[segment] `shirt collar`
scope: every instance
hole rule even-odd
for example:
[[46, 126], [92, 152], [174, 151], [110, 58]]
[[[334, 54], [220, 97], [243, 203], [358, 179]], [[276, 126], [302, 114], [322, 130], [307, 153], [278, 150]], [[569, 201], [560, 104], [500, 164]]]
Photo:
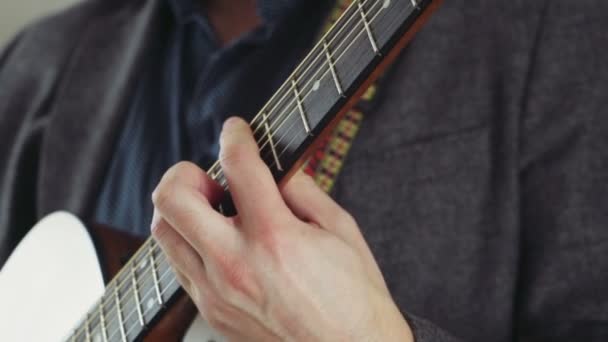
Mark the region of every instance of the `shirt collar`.
[[[257, 5], [258, 13], [265, 23], [272, 25], [286, 17], [300, 6], [312, 0], [257, 0]], [[201, 10], [201, 0], [168, 0], [173, 13], [179, 23], [185, 23], [200, 16]]]

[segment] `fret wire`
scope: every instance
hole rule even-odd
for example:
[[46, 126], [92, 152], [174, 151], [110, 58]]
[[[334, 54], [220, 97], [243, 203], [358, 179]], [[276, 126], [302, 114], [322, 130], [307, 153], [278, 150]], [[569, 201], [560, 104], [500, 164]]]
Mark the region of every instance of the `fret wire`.
[[297, 102], [297, 104], [302, 122], [303, 122], [304, 127], [307, 134], [310, 134], [311, 130], [309, 124], [308, 119], [304, 110], [300, 97], [297, 85], [295, 79], [292, 79], [292, 86], [295, 98]]
[[[357, 16], [356, 13], [349, 13], [354, 10], [354, 3], [348, 7], [344, 13], [343, 18], [346, 18], [344, 23], [342, 23], [342, 16], [336, 23], [333, 28], [326, 33], [325, 39], [333, 35], [329, 42], [331, 44], [351, 21]], [[264, 122], [262, 114], [278, 95], [281, 91], [283, 94], [281, 99], [275, 103], [275, 107], [286, 98], [286, 88], [284, 83], [279, 89], [279, 91], [271, 98], [260, 112], [252, 120], [250, 125], [255, 126], [254, 130], [254, 134], [257, 133], [260, 128], [264, 127], [263, 122]], [[305, 89], [315, 77], [322, 69], [325, 65], [324, 63], [307, 81], [304, 86]], [[308, 64], [308, 68], [302, 73], [306, 74], [309, 70], [308, 69], [319, 59], [322, 54], [318, 52], [313, 61]], [[312, 56], [320, 45], [321, 40], [311, 51], [307, 57], [305, 57], [305, 61], [312, 57]], [[215, 169], [220, 167], [219, 161], [216, 161], [210, 169], [210, 175]], [[375, 1], [372, 5], [371, 9], [380, 3], [379, 1]], [[353, 30], [349, 30], [347, 37], [357, 30], [353, 28]], [[300, 66], [298, 66], [292, 75], [293, 76], [300, 70]], [[338, 46], [339, 47], [348, 39], [343, 39]], [[279, 119], [276, 119], [271, 125], [272, 128]], [[260, 118], [262, 118], [262, 122], [255, 125]], [[365, 0], [362, 4], [366, 4], [369, 0]], [[278, 114], [280, 118], [284, 113], [285, 109], [282, 114]], [[362, 22], [358, 20], [356, 24], [360, 24]], [[290, 103], [293, 104], [293, 99]]]
[[[208, 174], [213, 178], [217, 178], [216, 174], [217, 175], [221, 176], [220, 172], [221, 170], [219, 161], [217, 161], [209, 168]], [[261, 111], [254, 119], [250, 122], [253, 127], [256, 121], [257, 120], [262, 119], [255, 128], [254, 133], [255, 133], [261, 128], [265, 128], [264, 121], [263, 111]], [[338, 33], [345, 28], [348, 23], [355, 17], [355, 15], [352, 15], [346, 19], [348, 20], [340, 26], [338, 32], [334, 33], [335, 30], [328, 31], [328, 33], [333, 33], [332, 41], [336, 38]], [[318, 68], [313, 76], [319, 73], [323, 68], [326, 65], [324, 64]], [[323, 55], [323, 53], [318, 53], [314, 61], [309, 64], [313, 65], [319, 57]], [[305, 85], [306, 88], [314, 78], [310, 76]], [[225, 187], [226, 181], [219, 181], [220, 184]], [[345, 11], [345, 14], [350, 10], [352, 6], [348, 6], [350, 7]], [[313, 49], [307, 58], [313, 53], [317, 49]], [[272, 97], [275, 97], [281, 92], [279, 91]], [[281, 87], [279, 90], [284, 90], [283, 93], [285, 93], [284, 87]], [[341, 41], [338, 47], [339, 47], [345, 42]], [[274, 125], [278, 120], [276, 120], [270, 125]], [[379, 2], [376, 1], [373, 6], [377, 5]], [[281, 100], [285, 98], [286, 94], [284, 94]], [[368, 0], [364, 0], [364, 4], [368, 2]], [[357, 24], [361, 24], [361, 21], [358, 21]], [[289, 104], [293, 104], [293, 99]], [[271, 101], [268, 101], [267, 105], [271, 103]], [[353, 32], [349, 32], [348, 36], [349, 35]], [[259, 141], [258, 144], [262, 142], [263, 141]], [[321, 40], [320, 42], [317, 44], [321, 44]], [[309, 72], [306, 69], [305, 72]], [[310, 94], [310, 90], [307, 94]], [[275, 107], [276, 109], [276, 104]]]
[[[358, 17], [355, 8], [353, 2], [344, 13], [349, 15], [343, 15], [336, 23], [332, 29], [326, 35], [324, 38], [332, 37], [328, 44], [331, 44], [348, 25], [353, 19]], [[313, 61], [309, 63], [308, 68], [304, 71], [303, 76], [306, 76], [310, 67], [314, 65], [317, 60], [323, 56], [322, 51], [319, 52], [320, 41], [305, 59], [305, 61], [310, 59], [314, 52], [316, 56]], [[315, 78], [318, 73], [326, 66], [323, 63], [306, 82], [303, 88], [305, 89]], [[285, 83], [277, 94], [283, 93], [283, 98], [275, 103], [275, 107], [284, 100], [287, 95], [286, 85]], [[290, 110], [289, 108], [293, 102], [292, 100], [282, 114], [279, 115], [280, 118], [285, 112]], [[358, 29], [348, 30], [347, 38], [351, 34]], [[255, 126], [256, 121], [260, 115], [258, 114], [251, 123]], [[339, 42], [338, 48], [348, 40], [344, 39]], [[258, 124], [254, 132], [255, 134], [263, 125]], [[273, 103], [271, 99], [264, 108], [266, 108]], [[292, 75], [294, 75], [301, 69], [298, 67]], [[373, 6], [379, 3], [377, 0]], [[361, 22], [357, 21], [356, 26]], [[271, 128], [275, 125], [272, 123]], [[364, 0], [366, 4], [367, 0]], [[279, 119], [274, 121], [280, 121]]]
[[[130, 262], [136, 263], [137, 259], [143, 252], [145, 249], [145, 255], [140, 260], [146, 263], [148, 259], [148, 255], [152, 249], [153, 251], [155, 246], [153, 239], [148, 239], [144, 244], [138, 253], [132, 258]], [[98, 306], [98, 309], [102, 310], [96, 310], [97, 314], [100, 318], [99, 322], [102, 327], [102, 332], [105, 337], [103, 341], [108, 341], [107, 327], [112, 321], [112, 316], [109, 321], [106, 321], [105, 314], [103, 314], [102, 308]], [[101, 303], [109, 304], [114, 304], [114, 301], [109, 301], [109, 298], [108, 301], [104, 301]], [[147, 268], [145, 272], [144, 270], [144, 275], [151, 273]], [[130, 317], [133, 312], [132, 312], [127, 315], [127, 319]], [[164, 259], [156, 262], [159, 264], [165, 260]], [[92, 316], [88, 319], [94, 318], [96, 316]], [[144, 281], [151, 278], [145, 278]], [[109, 309], [113, 309], [113, 305]], [[143, 248], [148, 247], [150, 248]], [[109, 291], [109, 285], [108, 288]], [[106, 298], [106, 296], [103, 297]]]
[[[333, 29], [329, 30], [324, 38], [326, 39], [333, 35], [328, 44], [332, 43], [352, 20], [357, 17], [357, 13], [350, 13], [351, 11], [356, 11], [354, 8], [354, 3], [352, 3], [345, 11], [343, 15], [346, 21], [341, 23], [342, 16], [336, 23]], [[257, 133], [260, 128], [263, 127], [263, 112], [281, 92], [283, 93], [282, 97], [275, 105], [274, 110], [278, 104], [284, 100], [287, 96], [286, 81], [273, 96], [259, 113], [251, 120], [251, 126], [254, 126], [258, 119], [262, 118], [262, 122], [258, 124], [253, 133]], [[357, 21], [354, 28], [348, 31], [346, 38], [339, 42], [338, 48], [342, 45], [353, 32], [357, 31], [356, 26], [361, 23], [361, 21]], [[324, 64], [316, 70], [312, 77], [309, 77], [304, 86], [305, 89], [315, 77], [322, 69], [326, 65]], [[313, 61], [309, 63], [308, 67], [304, 70], [303, 74], [306, 74], [311, 66], [315, 64], [317, 60], [321, 57], [322, 53], [317, 53]], [[219, 161], [216, 161], [210, 169], [209, 174], [211, 175], [216, 168], [221, 171]], [[321, 44], [321, 40], [311, 51], [305, 59], [305, 61], [312, 57], [313, 54]], [[274, 125], [285, 112], [285, 109], [271, 125], [271, 130]], [[300, 67], [299, 65], [292, 74], [293, 76], [299, 71]], [[380, 2], [376, 1], [370, 9], [376, 7]], [[365, 0], [362, 4], [366, 4], [369, 0]], [[288, 105], [288, 106], [294, 103], [293, 99]], [[305, 97], [306, 98], [310, 92], [310, 90]]]
[[272, 135], [269, 124], [268, 125], [267, 114], [263, 112], [264, 120], [264, 124], [266, 129], [266, 133], [274, 159], [276, 163], [277, 168], [279, 171], [283, 171], [283, 169], [277, 154], [275, 145], [273, 141]]
[[142, 327], [145, 325], [142, 312], [141, 309], [141, 304], [139, 296], [137, 280], [136, 278], [137, 278], [133, 264], [132, 263], [131, 268], [132, 290], [134, 294], [135, 301], [138, 318], [139, 322]]
[[[106, 294], [112, 285], [116, 285], [120, 278], [124, 273], [130, 263], [135, 262], [140, 255], [144, 252], [151, 243], [153, 243], [153, 239], [147, 239], [131, 258], [127, 263], [109, 283], [106, 287]], [[107, 304], [111, 304], [113, 302], [109, 298], [108, 300], [104, 293], [96, 305], [102, 307]], [[77, 330], [79, 335], [85, 328], [81, 325]], [[95, 305], [91, 311], [97, 311], [99, 316], [100, 310], [95, 310]], [[105, 327], [101, 330], [105, 332]], [[123, 286], [122, 282], [119, 286]], [[104, 339], [104, 342], [108, 340]]]
[[[295, 120], [291, 120], [291, 124], [288, 128], [286, 132], [277, 140], [277, 144], [281, 144], [283, 137], [289, 136], [293, 128], [296, 127], [296, 123], [300, 120], [296, 119]], [[337, 58], [338, 61], [357, 40], [363, 32], [361, 30], [348, 46]], [[292, 138], [289, 142], [279, 154], [279, 158], [286, 152], [291, 144], [295, 139], [297, 135], [291, 134]], [[382, 11], [382, 8], [376, 12], [373, 16], [370, 22], [372, 22], [379, 16]], [[281, 125], [286, 122], [288, 118], [285, 118], [281, 124]], [[323, 76], [327, 75], [327, 70]], [[288, 117], [293, 117], [293, 115], [288, 115]]]
[[374, 53], [379, 54], [379, 50], [377, 44], [375, 40], [369, 24], [366, 17], [365, 11], [361, 2], [361, 0], [354, 0], [358, 2], [357, 3], [357, 4], [364, 26], [373, 49]]
[[[145, 301], [149, 297], [154, 298], [156, 297], [155, 288], [149, 288], [142, 297], [142, 300]], [[157, 248], [156, 251], [160, 252], [161, 258], [157, 259], [157, 264], [162, 265], [164, 262], [168, 265], [168, 261], [162, 252], [161, 248]], [[159, 277], [159, 281], [163, 281], [166, 276], [172, 274], [169, 267], [167, 267], [163, 273]], [[137, 327], [133, 325], [127, 329], [126, 334], [129, 335], [133, 329]], [[160, 292], [161, 296], [171, 287], [168, 285]], [[149, 308], [144, 308], [143, 315], [147, 314], [149, 310], [153, 310], [151, 307]], [[110, 339], [119, 331], [115, 331], [109, 334]], [[130, 317], [135, 312], [131, 311], [126, 317]]]
[[[358, 41], [361, 36], [365, 31], [363, 30], [358, 32], [354, 39], [352, 39], [348, 46], [344, 49], [336, 59], [338, 61], [349, 51], [350, 47]], [[295, 121], [291, 120], [291, 126], [288, 127], [288, 132], [285, 133], [274, 142], [278, 145], [280, 145], [283, 139], [283, 137], [288, 136], [291, 131], [299, 120], [297, 118]], [[277, 131], [288, 121], [293, 118], [293, 109], [290, 113], [285, 116], [279, 124], [278, 128], [274, 129]], [[380, 8], [372, 17], [370, 20], [370, 23], [375, 21], [378, 16], [382, 13], [383, 8]], [[287, 149], [289, 145], [278, 154], [280, 158]], [[325, 72], [321, 78], [322, 79], [327, 76], [328, 70], [325, 70]], [[304, 98], [306, 98], [310, 93], [309, 91]], [[264, 143], [261, 148], [261, 150], [265, 147]], [[371, 10], [375, 9], [375, 6], [369, 9]], [[292, 141], [291, 140], [290, 145]]]
[[114, 295], [115, 299], [115, 306], [118, 319], [118, 324], [121, 335], [122, 342], [126, 342], [126, 338], [125, 334], [123, 318], [122, 319], [122, 314], [120, 300], [118, 292], [118, 288], [115, 287]]
[[[154, 303], [156, 303], [156, 292], [154, 286], [149, 286], [141, 298], [143, 302], [147, 302], [147, 299], [154, 299]], [[156, 264], [161, 266], [164, 264], [168, 265], [168, 261], [158, 246], [155, 246], [153, 253], [159, 252], [159, 258], [156, 259]], [[133, 324], [127, 328], [126, 333], [127, 336], [130, 335], [133, 330], [138, 328], [141, 329], [142, 327], [138, 325]], [[126, 321], [133, 315], [136, 314], [136, 310], [131, 310], [128, 314], [124, 315]], [[159, 275], [159, 282], [162, 282], [166, 275], [171, 272], [166, 272], [166, 267], [164, 272]], [[113, 331], [108, 334], [110, 340], [112, 340], [115, 335], [119, 333], [119, 329]], [[143, 308], [142, 314], [145, 315], [153, 310], [153, 307]], [[169, 289], [166, 287], [160, 292], [161, 296]], [[151, 280], [151, 278], [147, 278], [146, 280]]]
[[[262, 109], [272, 113], [276, 107], [276, 105], [287, 97], [289, 92], [288, 87], [289, 80], [299, 74], [306, 74], [309, 70], [310, 66], [314, 64], [323, 54], [317, 52], [320, 50], [320, 42], [318, 42], [311, 50], [300, 65], [299, 64], [296, 68], [279, 89], [267, 102]], [[331, 45], [336, 38], [353, 19], [357, 17], [356, 13], [351, 13], [355, 11], [354, 4], [351, 3], [341, 16], [328, 31], [321, 37], [328, 40]], [[301, 72], [302, 64], [305, 64], [316, 52], [316, 55], [305, 70]], [[275, 107], [271, 109], [266, 108], [279, 96], [281, 96], [281, 99], [275, 103]], [[252, 126], [261, 116], [259, 113], [252, 121]], [[258, 125], [255, 130], [259, 130], [261, 125]], [[365, 0], [365, 4], [369, 0]]]
[[324, 39], [323, 43], [326, 57], [337, 91], [340, 96], [345, 97], [345, 95], [342, 89], [342, 87], [338, 78], [337, 72], [336, 72], [334, 63], [332, 59], [331, 53], [329, 49], [329, 47], [326, 41]]
[[[141, 261], [145, 262], [149, 264], [147, 268], [146, 268], [144, 272], [143, 276], [150, 274], [154, 275], [152, 271], [157, 270], [149, 267], [155, 263], [150, 262], [151, 258], [151, 254], [153, 254], [157, 251], [161, 251], [155, 243], [153, 239], [150, 239], [146, 245], [148, 248], [145, 249], [145, 255], [141, 255]], [[164, 260], [156, 260], [155, 265], [161, 265]], [[135, 311], [133, 311], [124, 317], [128, 320]], [[147, 280], [151, 279], [148, 277], [144, 277], [141, 281], [145, 284]], [[125, 295], [131, 291], [130, 287]], [[154, 279], [152, 276], [152, 282], [154, 285]], [[132, 260], [137, 261], [136, 258]], [[112, 322], [111, 319], [108, 323]], [[151, 287], [154, 288], [154, 286]]]
[[[90, 326], [89, 329], [90, 333], [92, 338], [94, 342], [98, 342], [103, 339], [99, 336], [103, 335], [101, 334], [100, 325], [98, 324], [94, 324], [92, 328]], [[100, 330], [98, 333], [97, 330]]]
[[227, 190], [228, 186], [228, 182], [226, 178], [224, 178], [226, 177], [222, 178], [221, 183], [220, 182], [221, 187]]
[[[221, 169], [218, 169], [216, 172], [211, 175], [211, 176], [214, 180], [218, 178], [220, 175]], [[215, 164], [219, 166], [219, 162], [218, 164]]]
[[[223, 181], [222, 179], [222, 184], [226, 183], [225, 182], [225, 178]], [[219, 166], [219, 164], [218, 163], [214, 164]], [[216, 174], [220, 175], [218, 174], [222, 174], [219, 172], [217, 173]]]
[[[144, 276], [152, 273], [150, 266], [153, 263], [150, 263], [150, 253], [154, 251], [155, 249], [158, 250], [153, 242], [155, 240], [147, 240], [151, 242], [145, 245], [149, 248], [145, 248], [145, 254], [140, 256], [142, 257], [140, 262], [144, 262], [150, 265], [145, 269], [143, 274], [144, 278], [139, 280], [144, 284], [152, 278]], [[125, 322], [129, 320], [133, 314], [137, 314], [137, 309], [133, 309], [128, 313], [124, 315], [124, 320]], [[135, 325], [131, 324], [131, 327], [127, 329], [127, 336], [132, 329], [131, 328], [142, 327], [141, 325]], [[114, 334], [120, 332], [117, 330], [108, 335], [111, 341], [114, 335]], [[127, 286], [127, 295], [131, 290], [131, 286]], [[159, 260], [161, 261], [156, 260], [156, 264], [160, 264], [165, 260]], [[154, 289], [154, 286], [151, 286], [150, 289]], [[137, 261], [137, 258], [132, 260]], [[113, 321], [111, 319], [108, 323]]]
[[99, 307], [100, 322], [103, 341], [104, 342], [108, 342], [107, 332], [107, 328], [105, 320], [105, 316], [103, 306], [103, 304], [102, 303]]
[[157, 296], [157, 298], [159, 305], [163, 304], [162, 296], [161, 296], [156, 267], [156, 263], [155, 263], [153, 251], [152, 252], [149, 257], [150, 259], [150, 266], [152, 270], [153, 281]]
[[[147, 255], [149, 251], [149, 248], [143, 248], [153, 245], [153, 240], [147, 240], [144, 244], [140, 250], [140, 253], [136, 253], [136, 254], [125, 267], [125, 269], [130, 269], [134, 268], [138, 258], [140, 257], [144, 250], [146, 251], [141, 260], [142, 261], [147, 262]], [[103, 302], [108, 305], [113, 304], [107, 310], [112, 310], [115, 305], [115, 302], [108, 300]], [[112, 323], [114, 316], [111, 316], [109, 320], [104, 323], [105, 326]], [[123, 289], [123, 285], [130, 284], [126, 280], [119, 285], [121, 285], [119, 289]], [[125, 296], [129, 294], [131, 290], [129, 286], [127, 286]], [[110, 286], [108, 286], [106, 292], [109, 290]], [[145, 275], [148, 272], [144, 272]], [[104, 319], [105, 321], [105, 316]]]
[[86, 316], [85, 325], [85, 337], [87, 342], [91, 341], [91, 335], [89, 318], [89, 314], [87, 312]]
[[[318, 78], [316, 76], [327, 66], [323, 58], [324, 56], [321, 40], [318, 44], [319, 48], [315, 48], [311, 53], [314, 52], [315, 56], [314, 60], [309, 63], [309, 67], [297, 77], [295, 73], [290, 78], [291, 80], [295, 79], [299, 82], [305, 80], [304, 84], [301, 88], [304, 92], [309, 86], [312, 87], [313, 81]], [[281, 112], [278, 114], [279, 117], [287, 111], [290, 111], [290, 107], [295, 103], [293, 97], [290, 98], [289, 94], [292, 93], [291, 87], [286, 84], [277, 92], [283, 94], [281, 98], [277, 100], [272, 109], [265, 109], [269, 114], [269, 116], [272, 116], [277, 109]], [[255, 127], [254, 134], [264, 127], [260, 122], [256, 126], [256, 121], [262, 116], [258, 115], [252, 122], [253, 126]], [[316, 70], [312, 70], [312, 74], [311, 76], [309, 68], [315, 65], [320, 59], [322, 63]], [[337, 47], [342, 46], [345, 42], [341, 41]], [[285, 104], [282, 111], [281, 110], [281, 104]], [[353, 32], [348, 32], [349, 37]], [[269, 105], [272, 104], [272, 101], [268, 101]], [[329, 41], [328, 44], [330, 44], [334, 41]], [[360, 25], [360, 21], [356, 23]]]
[[[174, 276], [173, 276], [165, 288], [161, 293], [161, 295], [163, 294], [170, 289], [171, 285], [176, 281], [176, 277]], [[171, 268], [168, 268], [161, 274], [159, 279], [162, 281], [166, 276], [171, 276], [173, 272], [170, 272]], [[151, 290], [147, 292], [141, 298], [145, 300], [149, 295], [154, 295]], [[127, 329], [127, 334], [131, 333], [131, 329]], [[159, 262], [162, 263], [162, 261], [166, 261], [166, 258]], [[144, 314], [148, 313], [144, 310]], [[143, 309], [146, 310], [148, 309]]]
[[[279, 115], [279, 118], [275, 120], [271, 125], [274, 126], [277, 122], [281, 121], [276, 129], [278, 130], [283, 124], [285, 122], [289, 119], [293, 111], [293, 108], [286, 117], [284, 116], [286, 108], [283, 113]], [[345, 48], [337, 59], [338, 60], [347, 52], [352, 45], [360, 36], [363, 31], [359, 31], [355, 39], [353, 39], [349, 45]], [[382, 10], [381, 7], [373, 16], [372, 20], [367, 23], [375, 21], [374, 20]], [[263, 153], [263, 148], [270, 143], [267, 138], [260, 149]], [[264, 117], [262, 113], [262, 119], [263, 117], [262, 123], [257, 128], [264, 126], [263, 125], [268, 119], [264, 120]], [[379, 3], [378, 1], [371, 6], [370, 10], [373, 10]], [[219, 162], [216, 162], [212, 168], [219, 167]], [[324, 78], [327, 73], [327, 69], [324, 74], [320, 79]], [[308, 97], [311, 91], [309, 91], [304, 98]], [[259, 143], [264, 141], [264, 139], [260, 139]], [[219, 183], [223, 186], [225, 184], [222, 182]], [[283, 120], [280, 120], [280, 117], [283, 117]], [[306, 84], [310, 83], [310, 79]], [[280, 158], [275, 159], [280, 161]], [[347, 37], [352, 33], [351, 31]], [[320, 68], [317, 73], [322, 69]], [[256, 121], [254, 119], [252, 122]], [[346, 39], [343, 40], [346, 41]]]
[[128, 276], [124, 273], [128, 272], [129, 267], [131, 263], [134, 263], [141, 254], [145, 252], [148, 247], [153, 243], [153, 239], [148, 239], [142, 245], [135, 253], [130, 259], [125, 266], [119, 272], [110, 282], [107, 286], [108, 289], [111, 286], [115, 286], [122, 287], [124, 284], [124, 282], [120, 282], [121, 277], [124, 277], [124, 279], [128, 279]]
[[[102, 326], [104, 329], [102, 329], [102, 335], [106, 335], [105, 333], [105, 315], [104, 315], [102, 310], [100, 310], [100, 317], [102, 322]], [[218, 169], [216, 173], [215, 174], [216, 176], [221, 175], [222, 170], [219, 167], [219, 162], [214, 163], [214, 167], [218, 167]], [[158, 287], [157, 292], [157, 296], [160, 298], [159, 303], [162, 303], [162, 298], [163, 297], [159, 296], [160, 290]], [[153, 267], [152, 272], [153, 278], [157, 278], [158, 278], [158, 274], [155, 276], [156, 271]], [[134, 261], [136, 256], [142, 252], [143, 248], [139, 250], [138, 250], [133, 259]], [[284, 153], [286, 149], [285, 149], [280, 153]], [[149, 245], [149, 240], [145, 242]], [[157, 279], [155, 283], [156, 286], [157, 284], [158, 279]], [[343, 52], [340, 57], [345, 53], [346, 52]], [[281, 139], [285, 136], [281, 137], [279, 138]], [[374, 16], [375, 17], [376, 17], [378, 13]], [[348, 46], [346, 50], [344, 51], [348, 50]], [[148, 246], [152, 248], [154, 247], [150, 246]], [[107, 335], [106, 337], [105, 341], [106, 339], [107, 341]], [[327, 74], [327, 71], [324, 73]], [[359, 36], [361, 33], [360, 31]], [[352, 41], [351, 44], [349, 45], [352, 45]], [[268, 118], [265, 119], [268, 120]], [[142, 246], [143, 247], [146, 245]], [[87, 324], [88, 326], [88, 321]]]
[[[289, 107], [293, 104], [294, 100], [292, 100], [286, 107], [284, 110], [277, 115], [273, 123], [270, 125], [272, 130], [278, 131], [278, 128], [274, 128], [275, 124], [279, 123], [279, 125], [286, 120], [285, 115], [290, 114], [294, 107]], [[352, 46], [353, 42], [357, 40], [361, 33], [365, 32], [364, 28], [363, 26], [362, 30], [354, 30], [349, 32], [346, 36], [340, 43], [337, 48], [341, 47], [344, 42], [348, 41], [348, 39], [353, 33], [357, 33], [355, 37], [346, 48], [341, 51], [340, 57], [344, 55], [347, 50]], [[313, 76], [316, 76], [320, 71], [321, 73], [326, 66], [327, 64], [323, 63], [322, 67], [317, 70]], [[370, 11], [376, 8], [380, 2], [376, 2], [370, 7]], [[312, 81], [315, 77], [311, 77], [306, 83], [304, 89]], [[307, 98], [312, 91], [312, 87], [306, 94], [303, 98]], [[324, 69], [324, 74], [319, 78], [322, 79], [326, 75], [328, 70]], [[255, 134], [260, 126], [259, 124], [254, 133]], [[357, 21], [357, 27], [361, 22], [362, 21]], [[377, 15], [382, 9], [382, 8], [375, 14]], [[340, 58], [335, 58], [337, 62]], [[273, 115], [271, 113], [269, 116]], [[351, 6], [355, 4], [353, 3]]]
[[[288, 113], [284, 112], [288, 109], [286, 109], [281, 113], [280, 113], [270, 126], [271, 128], [277, 124], [279, 125], [275, 129], [277, 132], [282, 126], [290, 117], [293, 111], [293, 106]], [[340, 60], [344, 55], [350, 48], [360, 37], [363, 32], [365, 32], [364, 27], [363, 30], [359, 30], [354, 39], [353, 38], [346, 48], [342, 50], [340, 54], [336, 59], [336, 61]], [[383, 8], [381, 7], [373, 16], [369, 23], [374, 21], [381, 12]], [[262, 140], [257, 143], [264, 142], [260, 149], [261, 151], [268, 144], [268, 140], [260, 139]], [[376, 2], [370, 6], [370, 11], [376, 10], [377, 5], [381, 2]], [[323, 79], [327, 74], [328, 70], [326, 68], [324, 73], [320, 79]], [[307, 98], [313, 90], [309, 90], [307, 94], [302, 98]], [[347, 37], [342, 41], [347, 41], [347, 39], [354, 31], [348, 33]], [[225, 188], [225, 181], [221, 181], [220, 185]], [[219, 162], [216, 162], [213, 167], [220, 167]], [[258, 128], [262, 126], [264, 125], [258, 125]], [[361, 20], [356, 23], [360, 24]], [[317, 73], [321, 71], [320, 68]], [[309, 84], [310, 80], [306, 83]], [[293, 101], [289, 104], [293, 104]], [[340, 44], [338, 47], [342, 45]]]

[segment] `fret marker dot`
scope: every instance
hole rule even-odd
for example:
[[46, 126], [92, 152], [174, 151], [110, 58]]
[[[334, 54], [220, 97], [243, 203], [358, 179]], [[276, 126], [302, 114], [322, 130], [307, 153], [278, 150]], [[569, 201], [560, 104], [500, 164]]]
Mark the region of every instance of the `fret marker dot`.
[[383, 3], [383, 8], [385, 9], [389, 7], [391, 3], [391, 0], [384, 0]]
[[313, 91], [317, 91], [320, 87], [320, 80], [316, 80], [313, 85], [312, 89]]
[[142, 260], [139, 267], [141, 269], [139, 270], [143, 270], [146, 266], [147, 264], [147, 260]]
[[153, 307], [155, 302], [153, 298], [149, 298], [151, 299], [148, 299], [147, 304], [146, 302], [147, 308], [149, 310]]

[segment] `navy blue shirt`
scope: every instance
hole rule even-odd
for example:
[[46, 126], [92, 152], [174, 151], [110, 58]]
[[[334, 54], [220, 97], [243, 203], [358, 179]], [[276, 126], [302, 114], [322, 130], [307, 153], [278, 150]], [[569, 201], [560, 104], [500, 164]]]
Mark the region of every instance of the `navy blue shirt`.
[[144, 67], [115, 149], [98, 201], [94, 219], [98, 223], [106, 224], [136, 235], [145, 236], [149, 234], [149, 225], [152, 213], [151, 193], [166, 170], [178, 161], [189, 160], [206, 169], [216, 160], [219, 148], [218, 141], [222, 123], [230, 115], [240, 115], [247, 119], [252, 118], [291, 72], [311, 47], [333, 2], [329, 0], [258, 0], [258, 12], [263, 24], [223, 47], [219, 43], [197, 0], [167, 0], [163, 33], [150, 53], [149, 63]]

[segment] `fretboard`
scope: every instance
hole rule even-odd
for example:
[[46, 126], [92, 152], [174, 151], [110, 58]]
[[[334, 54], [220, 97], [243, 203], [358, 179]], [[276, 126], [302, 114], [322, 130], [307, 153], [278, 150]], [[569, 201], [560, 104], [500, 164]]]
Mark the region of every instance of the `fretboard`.
[[[360, 88], [387, 54], [391, 52], [399, 40], [409, 31], [429, 7], [440, 0], [355, 0], [268, 102], [250, 123], [260, 149], [260, 154], [278, 181], [286, 175], [314, 140]], [[105, 342], [110, 341], [133, 341], [143, 336], [144, 332], [156, 321], [181, 288], [165, 257], [156, 243], [150, 237], [115, 278], [109, 283], [103, 296], [78, 325], [67, 341]], [[218, 162], [207, 171], [209, 175], [228, 191], [228, 185]]]

